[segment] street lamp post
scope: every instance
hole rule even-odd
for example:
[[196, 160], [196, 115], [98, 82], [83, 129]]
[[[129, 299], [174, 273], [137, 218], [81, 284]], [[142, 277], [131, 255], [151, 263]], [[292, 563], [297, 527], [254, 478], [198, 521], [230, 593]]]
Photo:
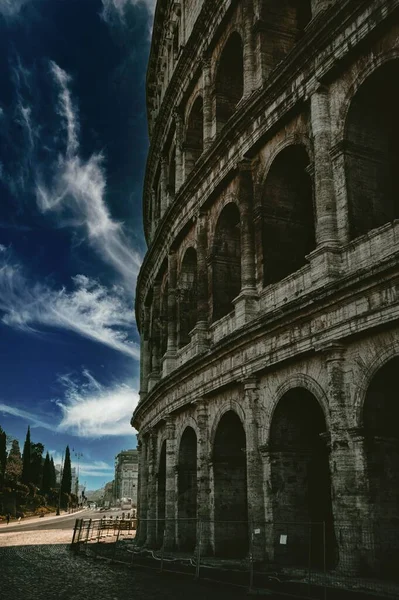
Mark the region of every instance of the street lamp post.
[[74, 456], [77, 458], [78, 466], [77, 471], [77, 475], [75, 487], [75, 491], [77, 498], [78, 504], [79, 506], [79, 469], [80, 463], [79, 465], [80, 458], [84, 457], [83, 456], [83, 453], [75, 451], [74, 450], [74, 448], [72, 448], [73, 453], [74, 452]]

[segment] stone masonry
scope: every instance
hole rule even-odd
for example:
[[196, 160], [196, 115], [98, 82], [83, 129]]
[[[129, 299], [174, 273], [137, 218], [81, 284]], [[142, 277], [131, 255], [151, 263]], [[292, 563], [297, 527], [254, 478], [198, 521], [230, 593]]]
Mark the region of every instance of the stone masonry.
[[303, 560], [304, 523], [311, 523], [312, 561], [319, 562], [325, 540], [329, 568], [396, 578], [399, 555], [399, 443], [397, 384], [399, 361], [399, 111], [399, 0], [166, 0], [157, 4], [147, 79], [150, 144], [144, 188], [144, 225], [148, 249], [137, 284], [136, 315], [141, 338], [140, 401], [131, 422], [139, 432], [139, 540], [148, 546], [191, 551], [201, 543], [202, 551], [220, 556], [245, 556], [249, 549], [249, 533], [255, 526], [261, 533], [255, 549], [259, 556], [278, 563], [282, 549], [277, 540], [287, 529], [287, 522], [295, 525], [284, 560], [293, 565]]

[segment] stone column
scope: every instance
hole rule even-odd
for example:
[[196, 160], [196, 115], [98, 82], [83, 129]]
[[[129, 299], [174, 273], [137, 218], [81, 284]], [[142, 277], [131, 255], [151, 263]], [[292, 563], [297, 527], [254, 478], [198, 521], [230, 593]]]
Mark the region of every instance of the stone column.
[[153, 301], [151, 318], [150, 329], [150, 341], [151, 365], [151, 372], [148, 378], [148, 390], [149, 392], [160, 379], [160, 302], [160, 286], [159, 282], [155, 282], [153, 288]]
[[331, 146], [331, 128], [328, 90], [321, 85], [311, 96], [311, 117], [314, 148], [314, 178], [316, 221], [316, 234], [317, 248], [309, 256], [311, 264], [312, 279], [316, 281], [322, 279], [338, 277], [340, 270], [340, 259], [337, 228], [337, 216], [332, 163], [330, 154]]
[[256, 58], [254, 44], [255, 39], [253, 34], [254, 14], [253, 0], [245, 0], [243, 5], [244, 21], [243, 59], [244, 83], [244, 96], [250, 95], [256, 87]]
[[170, 251], [168, 259], [168, 329], [167, 350], [163, 359], [163, 375], [166, 376], [175, 368], [177, 347], [177, 303], [176, 299], [177, 289], [177, 259], [175, 251]]
[[253, 199], [252, 168], [251, 161], [247, 160], [241, 160], [238, 166], [239, 171], [238, 176], [239, 190], [238, 190], [241, 226], [241, 293], [234, 302], [235, 306], [236, 326], [240, 327], [250, 320], [256, 315], [258, 308], [258, 296], [256, 288], [255, 261], [254, 225], [253, 216]]
[[211, 71], [211, 58], [206, 54], [202, 58], [203, 82], [203, 120], [204, 150], [208, 149], [212, 141], [212, 94]]
[[140, 400], [144, 399], [148, 391], [148, 378], [150, 373], [151, 363], [151, 351], [149, 338], [150, 330], [150, 317], [149, 315], [150, 311], [148, 306], [144, 305], [142, 313], [141, 334], [141, 375], [140, 396]]
[[183, 182], [183, 146], [184, 138], [183, 140], [184, 133], [183, 128], [184, 130], [183, 116], [180, 109], [175, 109], [174, 113], [175, 121], [175, 128], [176, 150], [176, 164], [175, 187], [175, 192], [177, 193], [181, 186]]
[[139, 470], [138, 477], [137, 511], [138, 519], [138, 525], [139, 529], [137, 533], [137, 541], [141, 546], [146, 542], [147, 534], [147, 512], [148, 508], [147, 487], [148, 480], [146, 458], [147, 449], [145, 438], [141, 439], [141, 435], [137, 435], [138, 439], [137, 445]]
[[161, 193], [160, 204], [161, 202], [160, 211], [160, 217], [162, 218], [167, 209], [169, 204], [168, 183], [168, 162], [166, 154], [162, 154], [161, 159], [161, 175], [160, 173], [161, 181]]
[[[196, 408], [198, 432], [197, 447], [197, 486], [197, 514], [198, 518], [197, 541], [197, 545], [199, 542], [199, 537], [201, 537], [201, 555], [206, 555], [211, 553], [211, 507], [210, 462], [209, 431], [209, 422], [207, 402], [204, 398], [196, 402]], [[202, 530], [199, 534], [199, 526]]]
[[271, 471], [272, 457], [268, 444], [260, 446], [260, 453], [262, 465], [264, 496], [264, 508], [265, 530], [265, 554], [271, 563], [274, 559], [274, 527], [273, 523], [274, 519], [273, 510], [272, 485], [272, 475]]
[[258, 561], [263, 558], [265, 541], [264, 518], [264, 500], [263, 481], [262, 462], [259, 447], [259, 430], [260, 426], [259, 401], [259, 392], [257, 382], [255, 378], [251, 378], [244, 381], [244, 398], [247, 426], [246, 452], [247, 480], [248, 516], [250, 524], [249, 530], [253, 540], [253, 552]]
[[363, 558], [369, 551], [362, 541], [364, 528], [368, 528], [368, 510], [365, 457], [361, 432], [350, 427], [348, 411], [350, 403], [346, 393], [347, 385], [345, 367], [345, 346], [333, 345], [325, 350], [326, 362], [328, 377], [328, 395], [330, 411], [330, 464], [332, 495], [332, 503], [336, 541], [338, 547], [339, 559], [338, 568], [352, 573], [360, 567], [363, 553]]
[[198, 213], [196, 221], [197, 257], [197, 322], [192, 335], [192, 341], [195, 346], [195, 353], [202, 352], [208, 348], [208, 314], [209, 310], [208, 295], [209, 297], [208, 280], [207, 251], [207, 239], [208, 235], [207, 226], [207, 215], [204, 213]]
[[157, 440], [155, 432], [151, 430], [149, 433], [147, 451], [147, 472], [148, 476], [147, 487], [147, 530], [146, 547], [153, 548], [156, 544], [156, 514], [157, 494], [156, 453], [156, 442]]
[[166, 419], [166, 429], [167, 433], [166, 444], [166, 478], [165, 501], [165, 525], [164, 546], [165, 550], [174, 550], [176, 545], [176, 507], [177, 503], [176, 482], [176, 450], [175, 423], [173, 417], [169, 416]]

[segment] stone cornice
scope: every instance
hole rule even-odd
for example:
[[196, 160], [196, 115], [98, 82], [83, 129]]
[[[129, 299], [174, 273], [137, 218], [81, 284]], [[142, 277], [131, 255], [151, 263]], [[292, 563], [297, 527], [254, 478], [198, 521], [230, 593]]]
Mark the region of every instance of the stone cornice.
[[[299, 105], [300, 100], [306, 100], [322, 79], [327, 77], [329, 72], [337, 67], [337, 58], [332, 62], [329, 55], [317, 65], [317, 74], [315, 74], [315, 63], [322, 45], [319, 38], [325, 43], [326, 36], [331, 43], [339, 31], [345, 28], [344, 14], [347, 14], [347, 20], [354, 17], [363, 7], [352, 0], [346, 0], [339, 11], [334, 5], [327, 11], [329, 18], [323, 12], [323, 27], [315, 20], [306, 37], [306, 47], [310, 46], [312, 51], [305, 62], [312, 67], [307, 79], [303, 79], [299, 87], [292, 85], [298, 75], [296, 65], [304, 62], [304, 53], [308, 52], [301, 43], [302, 50], [296, 48], [271, 76], [265, 86], [257, 90], [242, 104], [241, 108], [231, 120], [229, 127], [224, 129], [215, 143], [202, 155], [195, 168], [177, 194], [174, 202], [167, 210], [157, 230], [150, 248], [146, 255], [138, 278], [136, 298], [136, 307], [137, 323], [140, 328], [140, 317], [138, 308], [149, 284], [152, 268], [163, 260], [162, 252], [167, 252], [166, 245], [172, 240], [177, 231], [172, 232], [171, 223], [179, 223], [179, 228], [183, 227], [192, 217], [190, 210], [183, 214], [183, 207], [187, 207], [196, 192], [206, 200], [210, 188], [214, 191], [236, 166], [237, 159], [249, 150], [292, 110]], [[214, 168], [225, 155], [227, 147], [238, 141], [241, 143], [235, 156], [220, 169]], [[371, 30], [364, 27], [363, 35], [359, 29], [353, 33], [354, 38], [350, 40], [352, 48], [364, 38]], [[262, 114], [263, 127], [258, 127], [256, 140], [249, 130], [252, 122]], [[342, 50], [335, 49], [335, 56], [341, 59], [347, 55], [346, 47], [348, 40], [342, 43]], [[390, 13], [382, 14], [376, 9], [376, 15], [373, 21], [374, 27]], [[207, 190], [201, 189], [207, 179], [212, 177], [214, 172], [218, 173], [210, 183]], [[389, 12], [395, 10], [399, 4], [399, 0], [394, 0], [390, 3]], [[269, 106], [268, 118], [263, 114]], [[151, 156], [149, 156], [147, 168], [150, 169]], [[332, 23], [336, 28], [331, 32]], [[269, 108], [274, 103], [273, 110]], [[147, 187], [149, 176], [147, 172]]]
[[[301, 323], [309, 329], [308, 334], [300, 337], [300, 345], [290, 340], [277, 351], [274, 349], [272, 355], [268, 354], [265, 345], [261, 356], [253, 355], [250, 360], [246, 358], [244, 367], [232, 361], [230, 369], [217, 369], [222, 374], [217, 378], [208, 378], [208, 384], [192, 390], [193, 397], [183, 390], [184, 401], [176, 400], [169, 409], [177, 410], [184, 404], [228, 386], [245, 378], [257, 376], [261, 371], [295, 358], [316, 352], [320, 346], [321, 353], [326, 345], [349, 339], [354, 335], [358, 336], [363, 331], [384, 327], [389, 322], [399, 320], [399, 297], [392, 298], [389, 306], [383, 298], [380, 305], [375, 305], [354, 316], [349, 314], [344, 321], [341, 317], [319, 330], [314, 325], [317, 319], [322, 320], [324, 316], [338, 307], [347, 306], [365, 298], [375, 290], [385, 288], [397, 289], [399, 276], [398, 263], [398, 251], [374, 269], [364, 268], [356, 276], [350, 274], [336, 282], [324, 286], [316, 291], [311, 290], [304, 296], [267, 315], [262, 315], [217, 343], [209, 350], [195, 357], [163, 379], [156, 386], [136, 408], [132, 421], [139, 430], [142, 420], [148, 420], [148, 415], [160, 401], [176, 389], [183, 389], [185, 381], [192, 381], [194, 376], [206, 368], [210, 370], [217, 364], [221, 364], [226, 357], [238, 352], [248, 344], [252, 347], [261, 339], [279, 336], [284, 331], [297, 329]], [[200, 380], [207, 381], [207, 377]]]

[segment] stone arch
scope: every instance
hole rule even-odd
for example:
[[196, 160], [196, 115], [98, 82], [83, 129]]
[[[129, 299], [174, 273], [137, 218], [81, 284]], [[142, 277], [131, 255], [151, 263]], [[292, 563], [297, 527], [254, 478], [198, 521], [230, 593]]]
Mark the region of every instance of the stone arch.
[[306, 257], [315, 247], [315, 222], [313, 210], [313, 189], [311, 177], [307, 171], [309, 164], [309, 158], [304, 146], [296, 144], [287, 146], [276, 156], [268, 171], [262, 194], [262, 218], [263, 224], [262, 231], [263, 275], [264, 285], [274, 283], [294, 272], [306, 264]]
[[227, 203], [221, 212], [217, 221], [213, 240], [212, 257], [212, 295], [213, 309], [212, 313], [213, 322], [226, 315], [234, 309], [233, 300], [240, 292], [241, 288], [241, 247], [240, 214], [238, 207], [235, 203]]
[[184, 551], [193, 551], [195, 547], [196, 539], [197, 497], [197, 436], [195, 430], [188, 425], [184, 430], [179, 443], [178, 462], [178, 499], [177, 503], [178, 513], [178, 549]]
[[203, 151], [203, 101], [202, 96], [198, 95], [192, 105], [188, 117], [185, 139], [185, 173], [186, 177], [190, 173]]
[[198, 285], [197, 278], [197, 252], [193, 247], [189, 247], [185, 251], [179, 274], [178, 293], [178, 315], [178, 343], [180, 348], [184, 346], [190, 342], [190, 338], [189, 333], [195, 326], [197, 322], [197, 298], [198, 294], [197, 289]]
[[165, 438], [160, 445], [157, 475], [157, 508], [156, 537], [158, 547], [162, 546], [163, 542], [165, 527], [166, 497], [166, 440]]
[[216, 555], [225, 556], [244, 557], [248, 551], [248, 516], [247, 493], [246, 442], [246, 435], [243, 423], [234, 410], [228, 410], [221, 417], [217, 425], [212, 446], [212, 456], [214, 491], [214, 550]]
[[[325, 416], [318, 400], [309, 390], [301, 387], [290, 388], [283, 394], [274, 409], [271, 421], [268, 446], [270, 454], [271, 470], [271, 493], [274, 527], [274, 552], [279, 561], [288, 565], [307, 565], [309, 561], [309, 535], [311, 540], [310, 546], [312, 563], [321, 566], [323, 554], [323, 522], [326, 528], [326, 538], [327, 562], [332, 567], [336, 562], [336, 546], [334, 533], [329, 462], [329, 450], [327, 440], [327, 430]], [[287, 535], [288, 542], [285, 546], [279, 543], [280, 535]]]
[[375, 372], [369, 384], [365, 395], [362, 418], [364, 437], [364, 445], [367, 470], [370, 515], [373, 529], [375, 562], [374, 567], [378, 575], [398, 578], [397, 568], [399, 557], [399, 433], [398, 425], [399, 421], [399, 407], [397, 387], [399, 364], [399, 355], [387, 361]]
[[353, 239], [387, 223], [399, 217], [399, 182], [397, 176], [397, 169], [399, 165], [399, 117], [397, 109], [399, 94], [396, 84], [399, 74], [399, 58], [385, 63], [374, 71], [359, 88], [351, 101], [347, 115], [344, 135], [345, 171], [348, 201], [350, 238]]
[[234, 31], [228, 38], [220, 55], [216, 71], [215, 82], [216, 117], [217, 127], [217, 131], [220, 131], [234, 113], [237, 105], [243, 95], [244, 89], [243, 47], [242, 38], [238, 32]]

